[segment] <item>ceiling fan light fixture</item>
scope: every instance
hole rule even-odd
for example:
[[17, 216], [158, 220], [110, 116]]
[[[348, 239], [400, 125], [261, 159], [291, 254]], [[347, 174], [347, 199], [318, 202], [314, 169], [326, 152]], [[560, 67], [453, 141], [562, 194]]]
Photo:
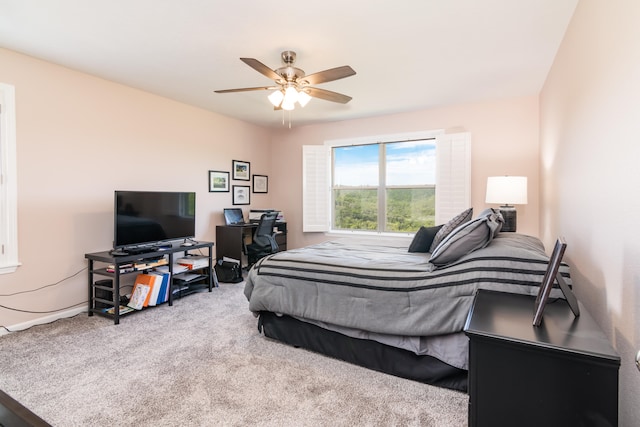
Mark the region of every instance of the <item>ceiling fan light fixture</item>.
[[309, 101], [311, 100], [311, 96], [309, 96], [306, 92], [302, 91], [301, 90], [298, 94], [298, 102], [302, 108], [303, 107], [306, 106]]
[[298, 99], [298, 92], [295, 87], [291, 86], [288, 86], [285, 91], [283, 103], [290, 104], [293, 106]]
[[294, 110], [296, 101], [302, 108], [314, 97], [328, 101], [346, 104], [353, 98], [339, 93], [314, 87], [318, 84], [330, 82], [352, 76], [357, 73], [348, 65], [333, 68], [307, 75], [302, 69], [295, 67], [296, 53], [292, 51], [283, 51], [281, 57], [284, 66], [274, 70], [256, 59], [252, 58], [241, 57], [240, 60], [252, 68], [275, 82], [276, 86], [249, 87], [232, 89], [215, 90], [216, 93], [224, 93], [269, 90], [275, 90], [267, 97], [276, 110], [285, 110], [290, 111]]
[[287, 102], [286, 97], [285, 100], [282, 102], [281, 107], [284, 111], [285, 110], [289, 111], [294, 110], [296, 104]]
[[269, 101], [271, 102], [274, 107], [279, 107], [281, 104], [285, 96], [281, 90], [277, 90], [268, 96]]

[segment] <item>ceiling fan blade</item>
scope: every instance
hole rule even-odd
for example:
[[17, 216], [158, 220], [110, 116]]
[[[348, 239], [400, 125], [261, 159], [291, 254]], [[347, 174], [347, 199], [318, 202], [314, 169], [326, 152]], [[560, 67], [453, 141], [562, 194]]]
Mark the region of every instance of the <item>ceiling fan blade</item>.
[[271, 90], [278, 89], [278, 87], [252, 87], [248, 88], [241, 88], [233, 89], [221, 90], [217, 90], [213, 91], [216, 93], [222, 93], [243, 92], [249, 91], [266, 90]]
[[269, 78], [276, 81], [283, 78], [273, 70], [257, 60], [252, 58], [240, 58], [241, 62], [242, 61], [257, 71]]
[[302, 81], [306, 82], [310, 85], [314, 85], [318, 84], [332, 81], [348, 77], [357, 74], [350, 66], [342, 66], [311, 74], [306, 76], [301, 79]]
[[322, 89], [310, 87], [306, 87], [304, 90], [307, 94], [313, 97], [344, 104], [348, 103], [352, 98], [352, 97], [335, 92], [330, 91]]

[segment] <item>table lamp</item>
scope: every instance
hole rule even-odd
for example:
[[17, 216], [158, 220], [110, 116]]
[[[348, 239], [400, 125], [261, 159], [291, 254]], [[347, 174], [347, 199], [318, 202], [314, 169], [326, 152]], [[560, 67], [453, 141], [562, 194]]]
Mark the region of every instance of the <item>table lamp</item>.
[[527, 204], [527, 177], [519, 176], [499, 176], [495, 177], [488, 177], [486, 193], [486, 203], [493, 204], [501, 204], [500, 211], [504, 219], [501, 231], [510, 232], [515, 232], [517, 223], [517, 213], [514, 205], [521, 204]]

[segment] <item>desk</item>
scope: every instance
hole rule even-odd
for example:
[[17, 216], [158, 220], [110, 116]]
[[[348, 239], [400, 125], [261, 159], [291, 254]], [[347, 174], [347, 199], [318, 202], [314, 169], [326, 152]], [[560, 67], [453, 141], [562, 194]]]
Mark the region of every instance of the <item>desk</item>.
[[[241, 260], [243, 267], [247, 264], [243, 244], [250, 244], [253, 233], [259, 223], [254, 223], [241, 226], [234, 226], [220, 225], [216, 226], [216, 259], [221, 259], [225, 257]], [[279, 233], [275, 237], [280, 251], [285, 251], [287, 248], [287, 226], [286, 222], [277, 222], [275, 225]]]

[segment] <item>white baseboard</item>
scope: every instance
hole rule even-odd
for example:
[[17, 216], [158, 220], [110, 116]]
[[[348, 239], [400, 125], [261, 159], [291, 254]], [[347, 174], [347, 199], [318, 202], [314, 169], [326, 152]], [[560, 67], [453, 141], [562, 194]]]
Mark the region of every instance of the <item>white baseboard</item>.
[[78, 307], [76, 308], [56, 313], [35, 319], [29, 321], [5, 327], [8, 329], [0, 329], [0, 336], [8, 334], [14, 332], [18, 332], [29, 328], [38, 325], [50, 323], [57, 320], [61, 319], [75, 316], [83, 312], [87, 312], [87, 307]]

